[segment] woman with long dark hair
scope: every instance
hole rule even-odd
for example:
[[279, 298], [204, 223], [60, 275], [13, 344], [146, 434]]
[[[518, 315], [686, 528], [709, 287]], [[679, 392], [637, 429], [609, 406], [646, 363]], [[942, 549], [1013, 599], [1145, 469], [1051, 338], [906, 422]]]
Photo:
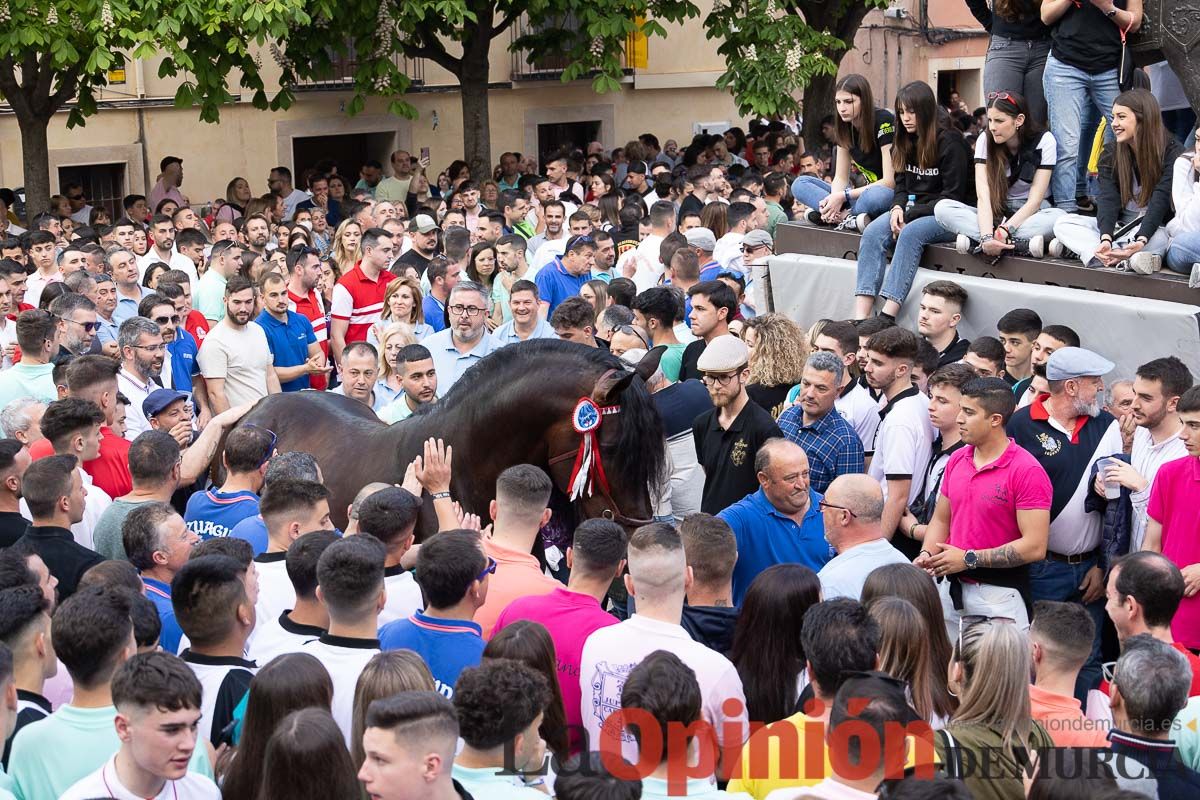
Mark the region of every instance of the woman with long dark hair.
[[1042, 83], [1044, 67], [1051, 47], [1051, 30], [1041, 19], [1041, 0], [990, 0], [965, 0], [970, 11], [989, 33], [990, 39], [983, 70], [983, 90], [989, 96], [997, 92], [1008, 91], [1021, 94], [1028, 100], [1030, 112], [1039, 123], [1045, 123], [1047, 109]]
[[[883, 597], [897, 597], [907, 600], [923, 617], [926, 625], [927, 635], [926, 645], [929, 649], [933, 670], [932, 694], [935, 699], [950, 697], [950, 709], [957, 705], [947, 690], [947, 668], [950, 662], [952, 650], [944, 619], [944, 613], [939, 593], [931, 576], [923, 570], [911, 564], [889, 564], [875, 569], [867, 576], [861, 595], [861, 602], [868, 607], [876, 600]], [[935, 705], [938, 714], [944, 717], [947, 713], [946, 707]]]
[[[807, 220], [818, 225], [841, 225], [848, 230], [863, 231], [868, 221], [885, 213], [893, 200], [895, 181], [892, 153], [896, 118], [890, 110], [875, 108], [870, 82], [860, 74], [849, 74], [840, 79], [835, 88], [835, 131], [836, 149], [833, 185], [813, 176], [800, 176], [792, 184], [792, 195], [809, 209]], [[855, 166], [868, 182], [864, 187], [854, 187], [850, 181], [851, 165]]]
[[[865, 229], [860, 244], [857, 270], [855, 319], [864, 319], [871, 315], [878, 295], [884, 298], [882, 314], [895, 318], [912, 285], [925, 245], [953, 241], [953, 236], [938, 224], [933, 215], [933, 206], [941, 199], [966, 200], [969, 181], [969, 154], [963, 136], [940, 125], [937, 102], [930, 85], [918, 81], [906, 85], [896, 96], [895, 113], [898, 121], [892, 152], [896, 184], [890, 213], [875, 219]], [[889, 252], [893, 255], [889, 266], [886, 260]]]
[[256, 800], [309, 797], [324, 800], [360, 800], [362, 793], [355, 768], [341, 731], [329, 712], [323, 709], [307, 708], [290, 714], [281, 721], [269, 740], [259, 770], [261, 776]]
[[1031, 114], [1027, 101], [1019, 94], [1000, 92], [990, 99], [988, 105], [988, 130], [976, 140], [974, 157], [977, 208], [955, 199], [944, 199], [935, 204], [934, 215], [940, 225], [957, 236], [956, 247], [961, 254], [977, 249], [985, 256], [997, 258], [1005, 254], [1044, 256], [1046, 243], [1053, 237], [1054, 223], [1066, 213], [1052, 207], [1047, 198], [1052, 171], [1057, 157], [1057, 147], [1053, 135], [1044, 131]]
[[1106, 144], [1101, 158], [1099, 191], [1096, 218], [1071, 213], [1059, 219], [1053, 228], [1056, 239], [1048, 248], [1052, 256], [1080, 259], [1087, 267], [1128, 269], [1141, 274], [1152, 274], [1158, 270], [1170, 240], [1165, 224], [1171, 217], [1173, 163], [1182, 155], [1182, 147], [1164, 128], [1158, 102], [1148, 90], [1134, 89], [1118, 95], [1112, 109], [1112, 130], [1116, 140]]
[[881, 636], [879, 655], [879, 669], [907, 683], [909, 699], [914, 709], [935, 728], [942, 728], [954, 710], [953, 701], [945, 686], [945, 666], [934, 663], [929, 645], [929, 626], [924, 617], [909, 601], [899, 597], [876, 597], [865, 607], [880, 626]]
[[787, 563], [774, 565], [761, 572], [752, 582], [743, 601], [735, 630], [731, 658], [741, 678], [747, 703], [748, 719], [754, 722], [773, 723], [795, 713], [798, 699], [808, 681], [805, 672], [806, 659], [801, 642], [802, 620], [808, 608], [820, 602], [820, 583], [815, 573], [803, 565]]
[[242, 731], [235, 751], [228, 751], [218, 760], [215, 771], [222, 788], [223, 800], [256, 800], [264, 755], [270, 738], [285, 717], [299, 709], [316, 708], [328, 713], [332, 702], [333, 689], [329, 673], [315, 657], [305, 653], [292, 653], [276, 657], [262, 667], [251, 681]]

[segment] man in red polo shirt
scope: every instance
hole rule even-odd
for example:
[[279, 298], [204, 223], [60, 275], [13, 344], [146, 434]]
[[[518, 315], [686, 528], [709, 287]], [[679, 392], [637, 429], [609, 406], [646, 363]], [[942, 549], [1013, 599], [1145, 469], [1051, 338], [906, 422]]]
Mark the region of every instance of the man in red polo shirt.
[[[327, 324], [323, 300], [315, 288], [322, 274], [319, 250], [314, 248], [297, 246], [287, 252], [287, 264], [289, 271], [289, 281], [287, 289], [288, 308], [308, 319], [312, 326], [317, 341], [328, 363], [330, 349]], [[310, 388], [321, 390], [327, 387], [328, 379], [326, 375], [314, 373], [309, 376]]]
[[1052, 487], [1046, 472], [1032, 455], [1008, 438], [1005, 427], [1017, 404], [1010, 386], [999, 378], [976, 378], [962, 386], [958, 423], [964, 447], [952, 455], [946, 466], [934, 514], [925, 533], [921, 552], [913, 562], [937, 578], [948, 632], [956, 638], [962, 617], [977, 615], [1012, 618], [1023, 630], [1029, 627], [1029, 564], [1044, 559], [1049, 533]]
[[394, 259], [395, 251], [391, 234], [380, 228], [369, 228], [363, 235], [361, 241], [362, 258], [358, 264], [341, 277], [334, 289], [331, 305], [330, 336], [334, 361], [340, 366], [341, 352], [348, 343], [366, 341], [371, 325], [380, 320], [387, 285], [397, 277], [387, 269]]
[[[129, 441], [113, 432], [111, 426], [116, 407], [117, 389], [117, 374], [121, 365], [114, 359], [101, 355], [83, 355], [74, 359], [67, 368], [68, 396], [96, 403], [105, 415], [105, 422], [100, 429], [102, 435], [98, 457], [82, 464], [83, 469], [92, 477], [93, 483], [111, 497], [121, 497], [132, 491], [132, 480], [128, 463]], [[55, 454], [49, 439], [42, 439], [29, 446], [30, 456], [34, 461]]]

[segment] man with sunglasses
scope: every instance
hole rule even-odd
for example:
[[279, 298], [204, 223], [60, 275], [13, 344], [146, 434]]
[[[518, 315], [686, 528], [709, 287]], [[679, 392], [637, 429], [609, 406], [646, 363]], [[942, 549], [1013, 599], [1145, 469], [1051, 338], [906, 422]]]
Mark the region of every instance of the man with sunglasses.
[[55, 363], [94, 351], [92, 346], [96, 339], [95, 334], [98, 326], [95, 305], [83, 294], [67, 293], [50, 302], [49, 311], [57, 320], [59, 349], [54, 359]]
[[945, 467], [934, 514], [924, 534], [921, 552], [913, 562], [937, 579], [948, 633], [954, 637], [963, 615], [1012, 618], [1024, 629], [1029, 626], [1030, 565], [1044, 558], [1048, 539], [1053, 488], [1045, 470], [1031, 454], [1008, 437], [1005, 427], [1014, 412], [1016, 400], [1006, 382], [998, 378], [976, 378], [962, 386], [958, 422], [964, 447], [953, 454]]
[[442, 398], [469, 367], [489, 354], [494, 348], [495, 339], [486, 329], [486, 318], [489, 299], [486, 291], [479, 283], [463, 281], [455, 285], [448, 297], [446, 310], [450, 321], [450, 327], [429, 336], [422, 342], [430, 352], [437, 372], [437, 396]]
[[160, 325], [144, 317], [134, 316], [122, 323], [118, 337], [122, 365], [118, 376], [118, 390], [130, 400], [130, 407], [126, 416], [125, 438], [131, 441], [139, 434], [150, 427], [141, 409], [143, 402], [151, 392], [163, 385], [162, 370], [167, 354]]
[[733, 335], [714, 337], [698, 360], [698, 368], [715, 408], [694, 419], [693, 430], [697, 453], [705, 474], [701, 511], [715, 515], [759, 489], [759, 480], [755, 462], [759, 448], [769, 439], [784, 436], [771, 415], [749, 399], [745, 388], [749, 381], [748, 352], [745, 344]]

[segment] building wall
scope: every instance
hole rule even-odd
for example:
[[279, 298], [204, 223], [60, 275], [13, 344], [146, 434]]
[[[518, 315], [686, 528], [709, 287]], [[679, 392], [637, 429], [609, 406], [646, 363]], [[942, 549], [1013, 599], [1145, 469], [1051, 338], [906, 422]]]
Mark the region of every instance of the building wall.
[[943, 30], [975, 35], [942, 44], [931, 44], [918, 28], [920, 17], [920, 0], [902, 0], [892, 5], [904, 9], [904, 19], [887, 18], [882, 10], [874, 10], [867, 15], [854, 41], [855, 48], [847, 53], [840, 66], [839, 74], [859, 73], [869, 77], [877, 104], [891, 106], [900, 88], [911, 81], [922, 80], [937, 88], [939, 73], [953, 72], [952, 81], [969, 107], [975, 108], [984, 104], [981, 75], [988, 38], [981, 25], [970, 13], [965, 4], [956, 0], [928, 0], [929, 27], [940, 30], [931, 32], [931, 37]]
[[[159, 58], [128, 62], [123, 84], [109, 86], [100, 99], [108, 104], [81, 129], [66, 130], [66, 114], [56, 116], [49, 130], [52, 192], [58, 190], [58, 166], [125, 163], [127, 193], [146, 193], [157, 178], [159, 160], [168, 153], [184, 158], [184, 192], [194, 204], [223, 196], [227, 182], [234, 176], [247, 177], [255, 193], [265, 193], [268, 170], [277, 165], [292, 166], [292, 138], [368, 133], [382, 152], [370, 154], [384, 160], [390, 147], [430, 147], [434, 171], [444, 168], [463, 151], [461, 100], [453, 77], [432, 62], [424, 61], [424, 86], [406, 96], [420, 116], [414, 121], [388, 116], [384, 99], [368, 101], [365, 111], [353, 119], [342, 113], [351, 96], [348, 92], [298, 91], [297, 101], [287, 112], [263, 112], [242, 101], [222, 108], [220, 125], [201, 124], [195, 109], [178, 110], [169, 105], [179, 83], [178, 78], [158, 78]], [[591, 120], [601, 121], [600, 139], [609, 149], [647, 132], [685, 142], [692, 137], [694, 121], [738, 121], [732, 97], [712, 87], [724, 66], [714, 43], [706, 41], [700, 17], [668, 28], [668, 39], [649, 39], [647, 66], [628, 77], [618, 92], [598, 96], [588, 81], [514, 80], [508, 34], [496, 38], [491, 50], [491, 80], [502, 87], [491, 90], [489, 103], [493, 160], [504, 151], [536, 152], [537, 124]], [[0, 186], [20, 186], [23, 182], [19, 132], [14, 116], [0, 113]], [[267, 92], [277, 91], [279, 72], [268, 53], [261, 53]], [[236, 95], [237, 75], [228, 84]]]

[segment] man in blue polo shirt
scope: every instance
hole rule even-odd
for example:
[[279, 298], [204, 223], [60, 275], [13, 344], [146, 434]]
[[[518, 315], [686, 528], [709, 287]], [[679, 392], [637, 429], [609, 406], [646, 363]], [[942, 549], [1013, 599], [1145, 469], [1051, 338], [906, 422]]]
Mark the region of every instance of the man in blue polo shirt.
[[804, 450], [794, 443], [782, 438], [771, 438], [759, 448], [755, 460], [760, 489], [717, 514], [730, 525], [737, 541], [738, 558], [733, 575], [733, 598], [736, 605], [740, 606], [752, 581], [764, 569], [780, 563], [800, 563], [818, 572], [832, 556], [829, 544], [824, 537], [824, 523], [819, 506], [822, 496], [811, 489], [809, 481], [809, 465]]
[[406, 649], [416, 652], [428, 665], [438, 691], [447, 698], [452, 698], [456, 681], [463, 670], [479, 664], [485, 646], [480, 625], [473, 621], [474, 614], [485, 603], [490, 575], [496, 570], [496, 562], [485, 555], [477, 533], [465, 530], [449, 530], [436, 535], [421, 545], [416, 564], [416, 579], [425, 595], [426, 608], [406, 619], [399, 619], [385, 625], [378, 634], [382, 651]]
[[264, 309], [254, 321], [264, 330], [273, 359], [273, 366], [283, 392], [290, 392], [310, 388], [310, 374], [327, 374], [330, 370], [311, 323], [304, 315], [288, 310], [288, 281], [276, 272], [265, 274], [262, 284]]
[[540, 306], [543, 318], [548, 318], [559, 304], [567, 298], [578, 295], [583, 285], [591, 279], [597, 245], [589, 235], [572, 236], [566, 243], [564, 254], [539, 271], [536, 276], [535, 280], [540, 298]]

